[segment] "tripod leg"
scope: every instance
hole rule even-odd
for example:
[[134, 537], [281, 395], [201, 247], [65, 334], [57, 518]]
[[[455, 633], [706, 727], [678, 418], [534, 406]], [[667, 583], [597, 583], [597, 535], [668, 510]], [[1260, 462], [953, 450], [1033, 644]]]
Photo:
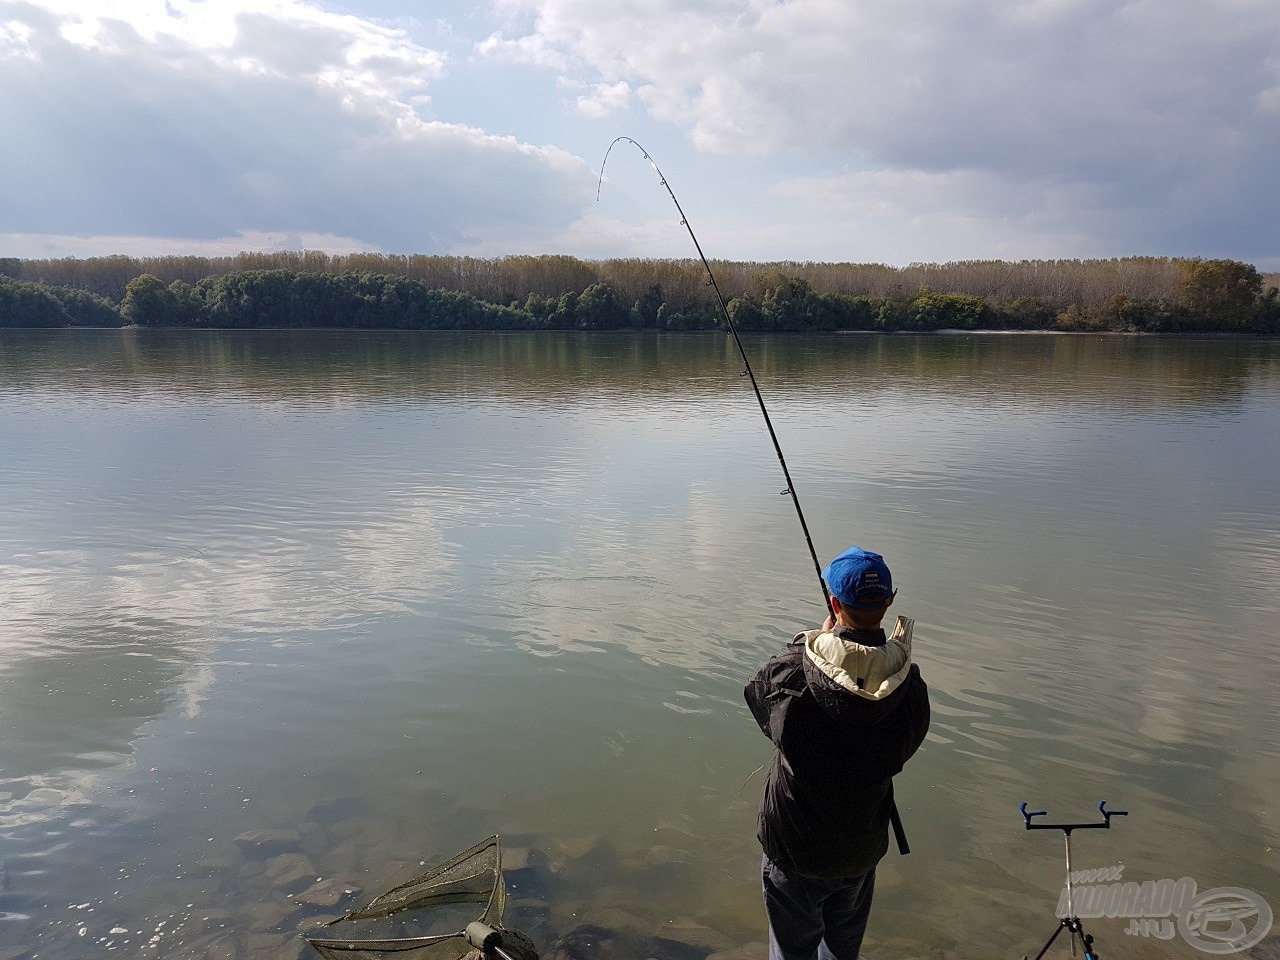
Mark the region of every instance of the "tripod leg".
[[1069, 921], [1064, 918], [1038, 954], [1036, 955], [1035, 960], [1042, 960], [1052, 944], [1057, 938], [1064, 928], [1071, 929]]

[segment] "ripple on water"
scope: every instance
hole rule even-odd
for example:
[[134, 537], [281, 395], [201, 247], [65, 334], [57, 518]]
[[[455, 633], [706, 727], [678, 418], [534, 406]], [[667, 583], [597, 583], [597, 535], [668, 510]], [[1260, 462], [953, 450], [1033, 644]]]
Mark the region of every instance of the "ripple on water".
[[[316, 875], [377, 891], [498, 828], [529, 852], [517, 880], [542, 944], [619, 907], [653, 930], [685, 917], [717, 932], [716, 950], [762, 942], [754, 821], [760, 781], [741, 784], [769, 753], [740, 700], [743, 681], [797, 631], [822, 620], [820, 592], [750, 397], [724, 378], [720, 339], [662, 340], [633, 361], [610, 339], [343, 337], [297, 333], [103, 336], [117, 347], [43, 351], [0, 387], [3, 436], [30, 456], [0, 458], [0, 571], [7, 588], [0, 614], [0, 742], [9, 918], [47, 956], [156, 942], [161, 948], [282, 952], [323, 912], [281, 889], [235, 838], [253, 830], [293, 830]], [[1123, 858], [1137, 876], [1192, 875], [1266, 890], [1275, 874], [1256, 854], [1278, 784], [1274, 637], [1280, 543], [1273, 488], [1275, 380], [1264, 344], [1238, 362], [1232, 347], [1042, 338], [1013, 342], [842, 337], [835, 342], [769, 341], [778, 424], [822, 559], [853, 542], [884, 547], [902, 588], [897, 609], [917, 619], [916, 656], [934, 695], [934, 730], [898, 785], [916, 857], [885, 860], [877, 925], [907, 935], [876, 952], [914, 957], [921, 942], [962, 955], [1000, 943], [1021, 950], [1056, 902], [1060, 849], [1023, 830], [1015, 806], [1023, 798], [1086, 819], [1103, 794], [1136, 810], [1124, 829], [1082, 838], [1082, 856]], [[368, 802], [324, 820], [309, 809], [318, 797]]]

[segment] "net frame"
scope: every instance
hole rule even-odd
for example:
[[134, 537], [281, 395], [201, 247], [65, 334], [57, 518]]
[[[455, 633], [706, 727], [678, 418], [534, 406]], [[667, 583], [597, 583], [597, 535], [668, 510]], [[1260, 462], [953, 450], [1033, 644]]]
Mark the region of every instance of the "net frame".
[[[492, 927], [500, 927], [506, 904], [506, 891], [501, 868], [501, 849], [499, 836], [495, 834], [442, 863], [378, 896], [364, 905], [326, 923], [325, 928], [349, 921], [385, 918], [403, 911], [453, 903], [483, 903], [485, 908], [477, 920]], [[423, 960], [457, 960], [472, 949], [464, 930], [455, 933], [406, 938], [361, 938], [306, 937], [308, 942], [325, 960], [350, 960], [360, 954], [374, 955], [420, 951], [414, 956]]]

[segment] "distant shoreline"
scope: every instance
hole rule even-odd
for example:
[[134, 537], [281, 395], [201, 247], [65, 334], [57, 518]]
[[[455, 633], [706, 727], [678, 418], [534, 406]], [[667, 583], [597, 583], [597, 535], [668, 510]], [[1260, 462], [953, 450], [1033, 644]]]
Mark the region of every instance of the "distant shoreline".
[[[275, 326], [235, 327], [130, 324], [118, 326], [84, 325], [54, 327], [44, 326], [0, 326], [0, 330], [56, 332], [82, 331], [101, 332], [263, 333], [299, 332], [333, 334], [472, 335], [554, 335], [629, 336], [641, 335], [683, 337], [729, 336], [728, 330], [677, 330], [643, 329], [582, 330], [568, 329], [406, 329], [402, 328]], [[922, 336], [937, 337], [990, 336], [1031, 337], [1040, 336], [1067, 337], [1124, 337], [1170, 339], [1231, 339], [1256, 340], [1280, 337], [1279, 333], [1246, 331], [1193, 331], [1002, 329], [973, 329], [947, 328], [932, 330], [894, 330], [738, 331], [747, 337], [884, 337]]]
[[1134, 258], [1106, 261], [973, 262], [894, 269], [881, 265], [717, 262], [714, 294], [702, 264], [686, 261], [581, 261], [568, 257], [511, 257], [494, 260], [447, 257], [332, 257], [311, 253], [237, 258], [217, 262], [196, 258], [0, 261], [0, 326], [44, 327], [129, 325], [218, 329], [280, 328], [577, 331], [648, 330], [686, 332], [724, 330], [728, 317], [739, 332], [800, 333], [837, 332], [1280, 333], [1280, 290], [1251, 265], [1229, 260]]

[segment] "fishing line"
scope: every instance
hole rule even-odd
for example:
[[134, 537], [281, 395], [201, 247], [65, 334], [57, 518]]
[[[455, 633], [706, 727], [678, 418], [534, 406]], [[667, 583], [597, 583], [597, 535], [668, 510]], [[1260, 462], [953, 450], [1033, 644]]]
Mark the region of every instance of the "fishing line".
[[597, 190], [597, 204], [599, 203], [605, 169], [611, 150], [620, 142], [626, 142], [636, 146], [652, 167], [676, 208], [682, 225], [687, 230], [707, 274], [707, 283], [714, 291], [721, 311], [741, 357], [761, 412], [787, 485], [783, 493], [789, 495], [794, 505], [828, 611], [834, 616], [830, 594], [821, 574], [821, 566], [782, 450], [749, 359], [708, 260], [676, 196], [667, 179], [651, 156], [639, 142], [627, 136], [619, 136], [609, 145], [602, 163]]

